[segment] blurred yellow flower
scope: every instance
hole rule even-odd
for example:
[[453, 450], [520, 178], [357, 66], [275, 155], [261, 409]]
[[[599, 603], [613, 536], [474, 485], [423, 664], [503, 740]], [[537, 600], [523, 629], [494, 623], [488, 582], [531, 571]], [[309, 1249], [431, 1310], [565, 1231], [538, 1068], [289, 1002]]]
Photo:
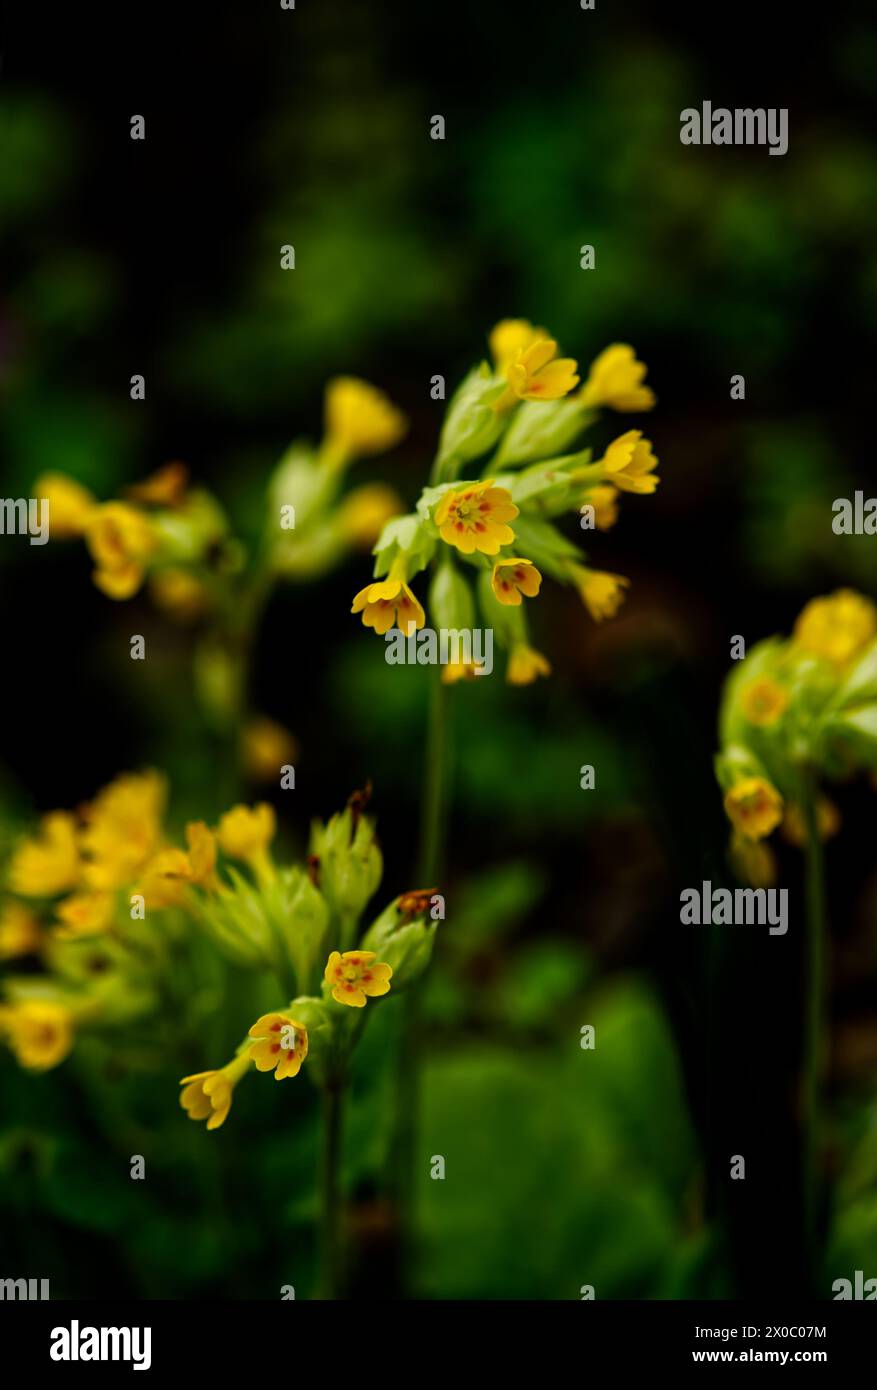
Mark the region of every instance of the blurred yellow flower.
[[169, 616], [181, 623], [193, 622], [207, 611], [210, 605], [209, 593], [202, 581], [185, 569], [171, 567], [159, 570], [152, 574], [149, 581], [149, 592], [157, 607]]
[[549, 677], [552, 669], [547, 659], [539, 652], [523, 642], [513, 644], [509, 657], [506, 673], [507, 683], [514, 685], [526, 685], [535, 681], [540, 676]]
[[218, 1129], [225, 1122], [231, 1106], [234, 1088], [249, 1067], [250, 1060], [245, 1051], [221, 1069], [210, 1070], [184, 1077], [180, 1082], [185, 1088], [180, 1095], [180, 1104], [186, 1111], [190, 1119], [198, 1121], [207, 1119], [207, 1130]]
[[298, 751], [295, 740], [290, 732], [280, 724], [266, 717], [259, 716], [252, 719], [245, 726], [242, 737], [242, 757], [246, 773], [252, 780], [260, 782], [277, 782], [281, 767], [292, 763]]
[[630, 430], [615, 440], [607, 449], [601, 463], [612, 484], [624, 491], [642, 495], [652, 494], [661, 480], [653, 473], [659, 462], [652, 450], [652, 445], [648, 439], [643, 438], [642, 431]]
[[340, 502], [336, 515], [337, 524], [343, 537], [350, 545], [360, 549], [369, 549], [375, 543], [385, 523], [403, 511], [403, 504], [396, 491], [382, 483], [376, 482], [367, 484], [353, 490]]
[[77, 893], [58, 904], [56, 914], [60, 924], [54, 933], [59, 939], [68, 940], [91, 937], [106, 932], [113, 923], [115, 903], [114, 894], [106, 892]]
[[404, 435], [407, 429], [407, 419], [389, 400], [386, 396], [368, 383], [357, 378], [344, 376], [331, 380], [326, 389], [325, 417], [326, 435], [325, 447], [330, 457], [342, 460], [376, 454], [392, 448]]
[[125, 489], [127, 496], [138, 502], [158, 507], [172, 507], [179, 504], [184, 497], [189, 477], [189, 471], [186, 465], [179, 461], [171, 461], [161, 467], [143, 481], [129, 486]]
[[489, 342], [491, 353], [499, 373], [505, 375], [510, 365], [533, 344], [540, 341], [550, 341], [550, 335], [544, 330], [533, 326], [527, 319], [506, 319], [497, 323], [490, 333]]
[[569, 568], [581, 598], [594, 621], [599, 622], [615, 616], [624, 601], [624, 589], [629, 586], [629, 580], [623, 576], [590, 569], [586, 567], [573, 564]]
[[594, 508], [594, 526], [601, 531], [608, 531], [617, 523], [619, 516], [619, 493], [617, 488], [609, 484], [599, 484], [588, 489], [582, 494], [580, 506], [587, 504]]
[[166, 782], [155, 770], [137, 774], [123, 774], [102, 790], [84, 812], [85, 826], [81, 835], [82, 850], [87, 857], [84, 877], [91, 888], [98, 890], [110, 890], [128, 885], [139, 875], [161, 846], [161, 825], [166, 796]]
[[50, 472], [39, 477], [34, 484], [34, 496], [49, 500], [49, 530], [51, 539], [68, 539], [82, 536], [97, 504], [93, 495], [74, 479], [62, 473]]
[[276, 830], [276, 817], [273, 808], [268, 803], [260, 803], [253, 808], [240, 804], [235, 806], [223, 815], [218, 825], [217, 836], [220, 847], [229, 857], [247, 862], [260, 878], [267, 880], [274, 877], [274, 871], [268, 848]]
[[764, 841], [756, 841], [734, 831], [731, 836], [730, 855], [733, 867], [739, 878], [753, 888], [769, 888], [777, 882], [777, 864], [775, 855], [769, 845]]
[[249, 1055], [259, 1072], [274, 1070], [276, 1081], [297, 1075], [308, 1054], [308, 1038], [306, 1026], [280, 1011], [263, 1015], [249, 1030], [249, 1036], [257, 1040], [249, 1050]]
[[367, 997], [381, 996], [389, 992], [393, 970], [388, 964], [382, 963], [373, 964], [377, 953], [369, 951], [349, 951], [342, 953], [334, 951], [330, 954], [323, 977], [332, 987], [332, 997], [339, 1003], [356, 1007], [365, 1007]]
[[783, 813], [783, 799], [774, 786], [764, 778], [755, 776], [745, 778], [736, 783], [726, 794], [724, 801], [725, 810], [735, 829], [743, 836], [751, 840], [759, 840], [769, 835], [781, 821]]
[[20, 844], [13, 853], [8, 872], [9, 885], [12, 891], [25, 897], [52, 897], [72, 889], [80, 880], [82, 868], [78, 849], [76, 822], [73, 815], [65, 811], [54, 811], [42, 817], [38, 834]]
[[554, 340], [537, 337], [527, 347], [518, 350], [513, 359], [506, 364], [505, 371], [508, 387], [495, 405], [498, 410], [519, 400], [556, 400], [568, 394], [578, 383], [577, 364], [574, 359], [560, 359], [556, 357], [557, 344]]
[[840, 589], [831, 595], [814, 599], [807, 604], [797, 619], [793, 632], [793, 640], [802, 651], [840, 666], [844, 665], [859, 653], [877, 634], [877, 606], [852, 589]]
[[86, 540], [97, 567], [93, 576], [95, 585], [110, 598], [117, 599], [129, 598], [138, 590], [145, 576], [145, 564], [157, 548], [157, 538], [147, 517], [137, 509], [123, 502], [110, 502], [101, 505], [92, 513], [86, 528]]
[[510, 545], [514, 539], [514, 532], [507, 523], [519, 515], [519, 510], [506, 489], [493, 486], [493, 479], [464, 485], [461, 489], [450, 489], [444, 493], [436, 509], [435, 520], [442, 540], [468, 555], [476, 551], [489, 555], [496, 555], [502, 546]]
[[441, 667], [441, 680], [443, 684], [451, 685], [463, 681], [473, 681], [478, 679], [476, 664], [469, 662], [448, 662]]
[[0, 910], [0, 959], [9, 959], [37, 952], [42, 942], [42, 932], [39, 921], [25, 904], [8, 898]]
[[649, 410], [655, 405], [655, 395], [650, 388], [642, 384], [648, 368], [636, 359], [634, 349], [627, 344], [613, 344], [602, 352], [592, 363], [587, 380], [580, 394], [580, 398], [585, 405], [592, 408], [607, 406], [615, 410], [631, 412]]
[[[805, 848], [807, 843], [807, 830], [803, 814], [799, 805], [795, 803], [786, 803], [781, 832], [786, 841], [799, 848]], [[841, 824], [841, 817], [839, 809], [828, 797], [820, 796], [817, 803], [816, 812], [817, 829], [820, 839], [824, 841], [834, 837], [839, 831]]]
[[520, 606], [523, 596], [532, 597], [538, 594], [542, 580], [540, 572], [531, 560], [520, 558], [508, 558], [498, 561], [493, 568], [491, 581], [494, 594], [500, 603], [509, 606]]
[[361, 613], [364, 626], [373, 628], [376, 633], [383, 634], [396, 626], [408, 636], [412, 626], [418, 630], [425, 625], [424, 609], [405, 580], [403, 562], [392, 565], [389, 575], [385, 579], [374, 581], [355, 594], [351, 609], [351, 613]]
[[740, 708], [745, 718], [754, 725], [760, 727], [769, 727], [777, 723], [790, 705], [790, 696], [788, 690], [777, 682], [768, 677], [760, 677], [743, 688], [740, 698]]
[[63, 1061], [71, 1051], [74, 1038], [72, 1012], [59, 1003], [41, 1000], [22, 1000], [0, 1007], [0, 1027], [11, 1049], [22, 1067], [33, 1070], [48, 1070]]

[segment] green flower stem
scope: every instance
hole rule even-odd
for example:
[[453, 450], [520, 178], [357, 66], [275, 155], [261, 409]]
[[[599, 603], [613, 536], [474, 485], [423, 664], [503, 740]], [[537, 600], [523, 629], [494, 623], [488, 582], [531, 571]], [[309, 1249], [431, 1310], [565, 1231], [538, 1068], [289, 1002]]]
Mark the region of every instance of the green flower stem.
[[818, 828], [816, 796], [812, 782], [808, 781], [801, 801], [806, 832], [806, 989], [802, 1110], [804, 1151], [803, 1168], [806, 1234], [812, 1280], [817, 1278], [819, 1239], [817, 1161], [820, 1121], [820, 1096], [824, 1059], [825, 1009], [825, 961], [828, 929], [823, 845]]
[[344, 1082], [330, 1079], [323, 1089], [323, 1126], [320, 1171], [319, 1291], [322, 1299], [338, 1299], [344, 1296], [343, 1218], [340, 1176], [343, 1124]]

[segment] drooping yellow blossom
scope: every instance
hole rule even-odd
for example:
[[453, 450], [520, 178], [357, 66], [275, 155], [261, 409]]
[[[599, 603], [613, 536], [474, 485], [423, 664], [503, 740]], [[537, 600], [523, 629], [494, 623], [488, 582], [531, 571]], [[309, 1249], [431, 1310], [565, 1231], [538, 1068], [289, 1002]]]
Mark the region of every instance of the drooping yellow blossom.
[[502, 409], [518, 400], [556, 400], [568, 394], [578, 384], [577, 363], [574, 359], [560, 359], [556, 357], [557, 343], [552, 339], [536, 338], [526, 347], [518, 351], [513, 359], [507, 365], [504, 372], [509, 385], [496, 404], [496, 409]]
[[185, 1088], [180, 1095], [180, 1104], [186, 1111], [190, 1119], [197, 1121], [207, 1119], [207, 1130], [218, 1129], [224, 1122], [230, 1110], [234, 1088], [250, 1066], [250, 1058], [244, 1051], [221, 1069], [211, 1070], [185, 1077], [180, 1082]]
[[295, 739], [285, 727], [266, 717], [259, 716], [250, 720], [245, 727], [242, 736], [242, 758], [248, 777], [259, 782], [276, 782], [284, 765], [291, 764], [298, 751]]
[[81, 537], [97, 504], [93, 495], [76, 480], [62, 473], [50, 472], [39, 477], [34, 484], [34, 496], [49, 500], [49, 531], [51, 539], [68, 539]]
[[218, 826], [217, 837], [221, 848], [229, 857], [245, 861], [262, 880], [273, 879], [274, 870], [268, 847], [276, 832], [276, 817], [273, 808], [268, 803], [260, 803], [253, 808], [238, 804], [223, 815]]
[[216, 837], [204, 822], [189, 822], [185, 828], [188, 850], [189, 871], [190, 881], [199, 886], [212, 888], [216, 885], [215, 870], [217, 854], [217, 846]]
[[22, 1000], [0, 1007], [0, 1029], [21, 1066], [31, 1070], [48, 1070], [62, 1062], [71, 1051], [74, 1039], [73, 1016], [69, 1009], [58, 1003], [42, 1000]]
[[769, 727], [777, 723], [790, 705], [790, 696], [787, 689], [769, 677], [759, 677], [743, 688], [740, 698], [740, 708], [745, 718], [752, 724], [759, 727]]
[[725, 810], [735, 829], [743, 836], [751, 840], [759, 840], [769, 835], [781, 821], [783, 813], [783, 798], [773, 785], [762, 777], [754, 776], [741, 779], [726, 794], [724, 800]]
[[12, 891], [25, 897], [52, 897], [70, 890], [80, 881], [82, 869], [77, 841], [76, 821], [73, 815], [65, 811], [53, 811], [41, 819], [38, 835], [20, 844], [13, 854], [9, 868], [8, 879]]
[[86, 859], [85, 878], [90, 887], [97, 890], [110, 890], [128, 885], [142, 872], [161, 846], [161, 825], [166, 797], [166, 782], [155, 770], [142, 773], [121, 775], [99, 793], [92, 804], [85, 809], [85, 827], [80, 838]]
[[461, 681], [475, 681], [478, 677], [476, 664], [471, 662], [448, 662], [441, 667], [441, 683], [449, 685], [455, 684]]
[[204, 584], [194, 575], [184, 569], [172, 567], [159, 570], [150, 576], [149, 592], [157, 607], [173, 619], [181, 623], [192, 623], [207, 612], [210, 606], [210, 597]]
[[129, 598], [138, 590], [144, 579], [146, 563], [157, 548], [157, 538], [147, 517], [134, 507], [122, 502], [110, 502], [97, 507], [91, 515], [86, 528], [86, 541], [97, 567], [93, 576], [96, 586], [109, 597], [119, 600]]
[[379, 482], [365, 484], [349, 493], [340, 503], [336, 515], [338, 528], [346, 541], [358, 549], [368, 550], [376, 542], [385, 523], [404, 510], [402, 501], [393, 489]]
[[595, 485], [584, 492], [581, 498], [581, 505], [591, 505], [594, 510], [594, 526], [601, 531], [608, 531], [617, 523], [619, 516], [619, 493], [617, 488], [607, 483]]
[[142, 879], [136, 886], [135, 891], [142, 895], [147, 909], [160, 909], [176, 905], [183, 901], [188, 887], [194, 885], [203, 887], [212, 892], [219, 888], [219, 883], [215, 871], [217, 853], [216, 838], [204, 822], [193, 822], [186, 825], [187, 851], [172, 847], [160, 850], [147, 866]]
[[443, 494], [435, 513], [435, 520], [442, 540], [468, 555], [476, 551], [489, 555], [496, 555], [502, 546], [510, 545], [514, 539], [514, 532], [508, 524], [520, 513], [506, 489], [494, 486], [492, 479], [470, 483], [459, 489], [450, 489]]
[[540, 341], [550, 341], [550, 335], [544, 330], [533, 326], [527, 319], [506, 319], [497, 323], [490, 333], [489, 338], [490, 349], [498, 372], [504, 376], [510, 365], [533, 344]]
[[844, 588], [831, 595], [814, 599], [807, 604], [797, 619], [793, 632], [793, 640], [801, 650], [841, 667], [858, 654], [877, 634], [877, 606], [854, 590]]
[[273, 1070], [277, 1081], [297, 1075], [308, 1054], [308, 1038], [306, 1026], [283, 1013], [273, 1012], [263, 1015], [249, 1030], [249, 1036], [257, 1040], [249, 1050], [249, 1055], [259, 1072], [265, 1072]]
[[518, 686], [533, 683], [539, 676], [548, 677], [551, 673], [551, 666], [547, 659], [539, 652], [524, 642], [514, 643], [510, 653], [506, 673], [506, 679], [509, 684]]
[[753, 888], [768, 888], [776, 884], [777, 874], [776, 857], [771, 848], [765, 841], [752, 840], [737, 832], [732, 832], [730, 847], [730, 857], [735, 871], [741, 879]]
[[115, 903], [114, 896], [111, 892], [89, 892], [76, 894], [67, 898], [57, 906], [56, 913], [60, 925], [56, 929], [55, 934], [59, 939], [66, 940], [85, 938], [102, 934], [113, 924]]
[[601, 571], [593, 570], [583, 566], [571, 565], [570, 571], [581, 598], [594, 621], [599, 622], [615, 616], [624, 601], [624, 589], [629, 586], [629, 580], [623, 576]]
[[624, 491], [647, 496], [655, 491], [660, 481], [654, 471], [659, 461], [652, 451], [652, 445], [639, 430], [629, 430], [610, 444], [601, 462], [613, 485]]
[[137, 502], [158, 507], [172, 507], [178, 505], [184, 497], [189, 477], [188, 467], [182, 461], [171, 461], [164, 465], [144, 480], [125, 488], [126, 495]]
[[339, 1003], [356, 1007], [365, 1007], [367, 997], [381, 996], [389, 992], [393, 969], [386, 963], [375, 963], [377, 953], [369, 951], [349, 951], [342, 953], [333, 950], [325, 967], [324, 978], [332, 987], [332, 997]]
[[0, 959], [11, 959], [37, 952], [42, 942], [42, 933], [39, 921], [25, 904], [9, 899], [3, 905], [0, 915]]
[[[807, 844], [807, 828], [800, 806], [796, 803], [786, 803], [782, 826], [782, 835], [786, 841], [799, 848], [805, 848]], [[820, 795], [816, 808], [817, 831], [821, 840], [825, 841], [832, 838], [838, 833], [841, 823], [841, 815], [837, 805], [827, 797]]]
[[406, 582], [404, 559], [400, 558], [392, 566], [386, 578], [374, 581], [355, 594], [351, 609], [352, 613], [362, 613], [362, 623], [382, 635], [396, 626], [407, 635], [425, 625], [424, 609]]
[[354, 377], [343, 376], [331, 380], [327, 385], [325, 408], [326, 448], [329, 456], [345, 460], [380, 453], [393, 447], [405, 434], [407, 427], [406, 418], [389, 400], [384, 394], [366, 382]]
[[586, 406], [594, 408], [605, 406], [620, 411], [634, 412], [653, 409], [656, 399], [653, 391], [642, 383], [647, 371], [645, 364], [637, 361], [634, 349], [627, 344], [613, 344], [602, 352], [591, 365], [587, 380], [579, 396]]
[[510, 606], [521, 606], [522, 596], [533, 597], [538, 594], [542, 580], [541, 574], [532, 561], [522, 558], [509, 558], [498, 561], [494, 566], [491, 580], [494, 593], [500, 603]]

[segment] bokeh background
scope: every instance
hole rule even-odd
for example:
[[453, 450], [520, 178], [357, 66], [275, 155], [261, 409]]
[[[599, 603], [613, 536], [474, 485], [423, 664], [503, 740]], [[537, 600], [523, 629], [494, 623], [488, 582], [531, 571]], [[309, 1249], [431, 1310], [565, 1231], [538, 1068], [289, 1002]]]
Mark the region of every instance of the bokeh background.
[[[656, 498], [625, 498], [619, 527], [593, 544], [593, 561], [633, 580], [622, 615], [597, 629], [571, 593], [550, 588], [539, 603], [535, 637], [556, 674], [523, 691], [493, 680], [455, 691], [456, 769], [444, 925], [430, 982], [422, 1154], [446, 1156], [449, 1180], [433, 1183], [422, 1163], [417, 1291], [429, 1298], [576, 1298], [586, 1282], [603, 1298], [731, 1297], [797, 1289], [802, 1249], [795, 1098], [801, 930], [800, 857], [785, 853], [793, 926], [785, 939], [680, 928], [680, 888], [725, 875], [726, 828], [711, 770], [717, 703], [734, 633], [753, 641], [789, 626], [806, 599], [844, 584], [877, 591], [873, 539], [834, 537], [830, 502], [870, 483], [870, 449], [861, 409], [870, 396], [877, 301], [877, 170], [864, 131], [872, 114], [877, 22], [850, 10], [781, 8], [716, 11], [635, 1], [582, 13], [577, 3], [403, 6], [300, 0], [293, 15], [271, 4], [67, 17], [51, 29], [14, 20], [4, 55], [0, 188], [5, 274], [0, 309], [1, 439], [5, 496], [27, 496], [38, 473], [61, 469], [106, 497], [175, 457], [218, 494], [242, 538], [259, 532], [269, 474], [292, 438], [319, 434], [323, 383], [345, 371], [373, 380], [409, 413], [411, 433], [390, 458], [357, 465], [357, 480], [386, 479], [412, 504], [426, 478], [442, 415], [427, 386], [439, 371], [453, 384], [485, 350], [488, 328], [509, 314], [544, 324], [585, 365], [610, 341], [634, 344], [660, 400], [648, 424], [664, 477]], [[0, 1171], [4, 1273], [51, 1275], [53, 1296], [268, 1297], [311, 1280], [316, 1095], [246, 1087], [219, 1134], [190, 1124], [176, 1104], [176, 1075], [78, 1059], [36, 1078], [1, 1057]], [[192, 693], [189, 634], [169, 629], [143, 598], [114, 605], [93, 589], [83, 546], [33, 548], [11, 536], [0, 545], [4, 650], [1, 798], [6, 848], [33, 812], [78, 804], [122, 769], [157, 765], [171, 776], [175, 821], [221, 813], [227, 781]], [[263, 618], [253, 679], [255, 705], [293, 730], [300, 746], [295, 793], [276, 793], [285, 844], [301, 849], [312, 814], [328, 815], [369, 777], [386, 863], [383, 898], [412, 884], [426, 698], [423, 671], [390, 669], [348, 608], [371, 563], [362, 555], [316, 586], [280, 588]], [[832, 902], [832, 1030], [825, 1278], [877, 1273], [877, 915], [873, 791], [855, 786], [839, 793], [845, 828], [828, 849]], [[396, 1013], [382, 1006], [360, 1052], [348, 1153], [358, 1293], [382, 1296], [382, 1183]], [[790, 152], [680, 146], [679, 111], [702, 102], [789, 108]], [[150, 660], [128, 661], [129, 633], [145, 634]], [[130, 1154], [147, 1154], [148, 1181], [130, 1182]], [[730, 1154], [746, 1155], [746, 1183], [729, 1182]], [[147, 401], [128, 399], [131, 373], [147, 376]], [[147, 141], [129, 141], [131, 114], [146, 115]], [[282, 243], [295, 244], [296, 272], [277, 269]], [[597, 1026], [597, 1052], [580, 1050], [582, 1024]], [[597, 270], [579, 270], [581, 244], [596, 246]], [[446, 141], [427, 138], [431, 115], [446, 117]], [[579, 789], [581, 764], [597, 767], [596, 790]], [[746, 402], [729, 399], [735, 373], [746, 376]]]

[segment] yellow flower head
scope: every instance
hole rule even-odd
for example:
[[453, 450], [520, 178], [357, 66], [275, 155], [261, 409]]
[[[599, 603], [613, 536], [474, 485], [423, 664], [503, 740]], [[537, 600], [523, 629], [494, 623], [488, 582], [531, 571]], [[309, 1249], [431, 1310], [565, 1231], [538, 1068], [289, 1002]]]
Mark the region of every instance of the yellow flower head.
[[473, 681], [479, 678], [477, 673], [478, 669], [475, 663], [469, 662], [448, 662], [441, 667], [441, 683], [451, 685], [464, 681]]
[[506, 365], [505, 374], [508, 384], [507, 390], [497, 403], [497, 409], [501, 409], [517, 400], [556, 400], [568, 394], [578, 384], [577, 363], [574, 359], [560, 359], [556, 358], [557, 344], [554, 340], [537, 337], [526, 347], [518, 351], [513, 359]]
[[96, 586], [109, 597], [116, 599], [128, 599], [138, 590], [144, 579], [146, 563], [157, 548], [157, 538], [147, 517], [139, 510], [123, 502], [109, 502], [96, 508], [91, 515], [86, 530], [86, 540], [97, 567], [93, 576]]
[[510, 606], [521, 606], [522, 596], [533, 597], [538, 594], [542, 579], [541, 574], [531, 560], [520, 558], [509, 558], [498, 561], [494, 566], [491, 581], [494, 594], [500, 603]]
[[366, 382], [356, 378], [344, 376], [330, 380], [326, 390], [325, 418], [326, 422], [326, 444], [329, 451], [344, 459], [373, 455], [392, 448], [405, 434], [407, 427], [406, 418], [389, 400], [385, 395]]
[[308, 1054], [308, 1038], [306, 1026], [280, 1011], [262, 1015], [249, 1030], [249, 1036], [257, 1040], [249, 1050], [249, 1055], [259, 1072], [274, 1071], [276, 1081], [297, 1075]]
[[250, 779], [260, 782], [276, 782], [282, 766], [291, 764], [298, 751], [295, 739], [285, 727], [266, 717], [260, 716], [252, 719], [245, 726], [242, 737], [242, 756], [245, 769]]
[[730, 854], [731, 862], [738, 877], [753, 888], [768, 888], [776, 884], [777, 874], [776, 857], [767, 842], [753, 840], [735, 831], [731, 835]]
[[655, 405], [655, 396], [650, 388], [642, 384], [648, 368], [636, 359], [634, 349], [627, 344], [614, 344], [603, 351], [592, 363], [588, 378], [580, 394], [584, 405], [594, 408], [604, 406], [620, 411], [632, 412], [650, 410]]
[[261, 803], [252, 808], [239, 804], [224, 814], [220, 821], [217, 832], [218, 842], [224, 853], [230, 857], [247, 862], [262, 879], [273, 878], [273, 867], [268, 849], [276, 831], [276, 817], [273, 809], [268, 803]]
[[25, 904], [10, 899], [5, 902], [0, 913], [0, 960], [13, 958], [30, 954], [38, 950], [42, 942], [42, 933], [39, 921]]
[[86, 824], [81, 836], [82, 847], [87, 859], [85, 877], [89, 886], [97, 890], [107, 890], [127, 886], [139, 875], [160, 848], [162, 818], [166, 797], [165, 779], [153, 770], [142, 773], [121, 775], [101, 791], [85, 812]]
[[197, 1121], [207, 1119], [207, 1130], [218, 1129], [224, 1122], [230, 1110], [234, 1088], [248, 1068], [250, 1059], [244, 1052], [220, 1070], [210, 1070], [184, 1077], [180, 1082], [185, 1088], [180, 1095], [180, 1104], [186, 1111], [190, 1119]]
[[92, 494], [74, 479], [62, 473], [43, 474], [34, 485], [34, 496], [49, 500], [49, 529], [51, 539], [68, 539], [82, 536], [97, 504]]
[[659, 461], [653, 453], [650, 441], [644, 438], [640, 430], [630, 430], [615, 440], [608, 448], [601, 462], [613, 485], [627, 492], [643, 495], [651, 494], [655, 491], [660, 480], [654, 473]]
[[769, 835], [781, 821], [783, 813], [783, 800], [776, 788], [763, 777], [754, 776], [742, 779], [729, 790], [724, 799], [725, 810], [735, 829], [743, 836], [750, 840], [759, 840]]
[[385, 579], [375, 581], [366, 586], [355, 595], [351, 609], [351, 613], [362, 613], [363, 624], [374, 629], [376, 633], [383, 634], [396, 626], [408, 636], [413, 629], [419, 629], [425, 625], [424, 609], [406, 582], [403, 566], [404, 561], [394, 565]]
[[601, 531], [608, 531], [617, 523], [619, 515], [619, 493], [617, 487], [608, 484], [599, 484], [585, 490], [581, 497], [581, 505], [589, 504], [594, 510], [594, 526]]
[[56, 914], [60, 924], [54, 933], [60, 940], [71, 940], [91, 937], [105, 933], [112, 924], [114, 916], [114, 895], [108, 892], [92, 892], [72, 895], [58, 905]]
[[324, 978], [332, 987], [332, 996], [338, 1003], [358, 1007], [365, 1007], [367, 997], [382, 996], [389, 992], [393, 970], [387, 963], [375, 963], [376, 953], [369, 951], [350, 951], [342, 953], [333, 950], [325, 967]]
[[[782, 835], [785, 840], [798, 848], [805, 848], [807, 843], [807, 832], [805, 820], [800, 807], [795, 803], [787, 803], [782, 825]], [[828, 797], [821, 796], [818, 800], [816, 810], [817, 829], [820, 839], [824, 841], [834, 837], [840, 829], [841, 817], [839, 809]]]
[[745, 686], [741, 693], [740, 708], [745, 718], [752, 724], [759, 727], [769, 727], [777, 723], [790, 705], [790, 696], [787, 689], [769, 677], [760, 677]]
[[10, 1047], [22, 1067], [32, 1070], [48, 1070], [63, 1061], [71, 1051], [74, 1039], [73, 1017], [69, 1009], [58, 1003], [40, 1000], [24, 1000], [0, 1007], [0, 1028], [5, 1034]]
[[511, 648], [505, 678], [510, 685], [526, 685], [532, 683], [540, 676], [547, 677], [551, 674], [551, 667], [547, 659], [535, 649], [523, 642], [518, 642]]
[[206, 612], [210, 605], [209, 594], [204, 584], [194, 575], [184, 569], [172, 567], [158, 570], [150, 577], [149, 592], [157, 607], [174, 620], [182, 624], [194, 622]]
[[506, 489], [494, 486], [492, 480], [465, 484], [461, 489], [450, 489], [444, 493], [436, 509], [435, 518], [442, 540], [468, 555], [476, 551], [489, 555], [496, 555], [502, 546], [510, 545], [514, 539], [514, 532], [507, 523], [517, 517], [519, 510]]
[[550, 341], [550, 335], [544, 330], [533, 326], [527, 319], [507, 319], [499, 322], [491, 331], [489, 337], [490, 350], [498, 372], [504, 376], [509, 367], [523, 353], [535, 343], [542, 341]]
[[143, 481], [129, 486], [126, 490], [127, 496], [140, 503], [158, 507], [172, 507], [177, 505], [183, 500], [188, 482], [189, 471], [186, 465], [179, 461], [171, 461], [164, 465]]
[[869, 600], [851, 589], [840, 589], [832, 595], [811, 600], [801, 612], [794, 627], [793, 640], [802, 651], [841, 667], [857, 655], [877, 634], [877, 607]]
[[78, 849], [76, 823], [73, 815], [65, 811], [54, 811], [41, 818], [39, 834], [20, 844], [13, 854], [9, 868], [9, 885], [12, 891], [25, 897], [52, 897], [70, 890], [79, 882], [82, 868]]
[[385, 523], [403, 511], [402, 501], [393, 489], [382, 483], [373, 482], [355, 489], [340, 502], [337, 514], [337, 523], [341, 533], [349, 545], [367, 551], [376, 542]]
[[136, 885], [134, 891], [143, 896], [147, 911], [161, 909], [177, 905], [183, 900], [187, 886], [191, 879], [191, 865], [185, 852], [177, 848], [167, 848], [159, 852], [147, 867], [142, 878]]
[[625, 598], [624, 589], [629, 586], [629, 580], [623, 576], [575, 565], [570, 568], [581, 598], [594, 621], [599, 622], [616, 615]]

